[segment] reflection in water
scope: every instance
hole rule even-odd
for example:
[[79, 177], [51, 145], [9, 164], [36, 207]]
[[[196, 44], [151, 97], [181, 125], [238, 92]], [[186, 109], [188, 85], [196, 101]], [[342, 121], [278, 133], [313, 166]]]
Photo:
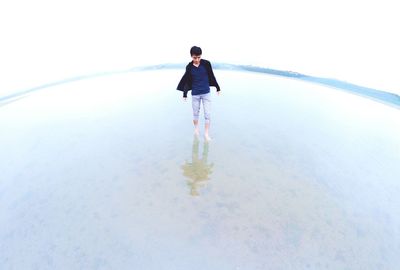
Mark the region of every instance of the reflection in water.
[[193, 142], [192, 153], [192, 162], [186, 161], [184, 165], [180, 166], [183, 170], [183, 175], [189, 178], [187, 183], [190, 188], [190, 194], [193, 196], [199, 196], [198, 188], [205, 185], [206, 181], [209, 180], [209, 176], [212, 172], [213, 163], [207, 165], [207, 160], [209, 148], [209, 142], [207, 141], [204, 142], [202, 157], [203, 158], [199, 159], [199, 140], [197, 136], [194, 136]]

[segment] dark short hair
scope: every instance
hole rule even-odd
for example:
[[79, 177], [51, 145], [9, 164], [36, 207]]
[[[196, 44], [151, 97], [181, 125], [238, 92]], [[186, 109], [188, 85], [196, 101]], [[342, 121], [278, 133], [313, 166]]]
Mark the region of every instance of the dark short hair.
[[190, 52], [191, 56], [196, 55], [201, 55], [202, 53], [202, 49], [200, 47], [194, 46], [190, 49]]

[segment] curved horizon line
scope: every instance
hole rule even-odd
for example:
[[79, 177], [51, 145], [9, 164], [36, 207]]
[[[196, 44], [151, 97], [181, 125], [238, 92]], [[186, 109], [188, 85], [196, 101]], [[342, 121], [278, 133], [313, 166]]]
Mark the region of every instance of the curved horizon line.
[[[250, 65], [241, 65], [215, 62], [213, 65], [213, 69], [224, 70], [229, 70], [247, 72], [253, 72], [291, 78], [332, 87], [375, 100], [394, 107], [400, 110], [400, 96], [394, 93], [354, 84], [336, 79], [312, 76], [303, 74], [297, 72], [280, 70]], [[154, 70], [173, 69], [181, 69], [185, 67], [187, 63], [164, 63], [164, 64], [141, 66], [120, 70], [100, 72], [91, 74], [77, 76], [49, 83], [24, 90], [0, 97], [0, 106], [22, 98], [26, 95], [43, 89], [67, 83], [99, 77], [107, 76], [125, 73], [134, 72]]]

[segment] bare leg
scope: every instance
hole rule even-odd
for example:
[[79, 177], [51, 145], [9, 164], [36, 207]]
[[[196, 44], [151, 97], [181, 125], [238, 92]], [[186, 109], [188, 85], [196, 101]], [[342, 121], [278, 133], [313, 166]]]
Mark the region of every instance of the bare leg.
[[209, 131], [210, 123], [206, 123], [205, 126], [205, 139], [208, 141], [212, 140], [211, 139], [209, 135]]
[[199, 129], [198, 120], [193, 120], [193, 125], [194, 123], [195, 129], [194, 134], [197, 136], [199, 136]]

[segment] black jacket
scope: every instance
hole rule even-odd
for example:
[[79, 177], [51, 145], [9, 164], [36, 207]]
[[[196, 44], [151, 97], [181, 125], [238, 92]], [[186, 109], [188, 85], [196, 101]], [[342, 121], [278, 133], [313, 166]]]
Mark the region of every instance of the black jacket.
[[[181, 79], [177, 87], [177, 90], [183, 91], [183, 97], [187, 97], [187, 92], [192, 89], [192, 80], [191, 69], [193, 65], [193, 62], [190, 62], [186, 67], [186, 71], [182, 78]], [[220, 88], [215, 78], [211, 64], [208, 60], [202, 59], [200, 60], [202, 65], [203, 63], [208, 73], [209, 83], [210, 86], [215, 86], [217, 89], [217, 91], [220, 91]]]

